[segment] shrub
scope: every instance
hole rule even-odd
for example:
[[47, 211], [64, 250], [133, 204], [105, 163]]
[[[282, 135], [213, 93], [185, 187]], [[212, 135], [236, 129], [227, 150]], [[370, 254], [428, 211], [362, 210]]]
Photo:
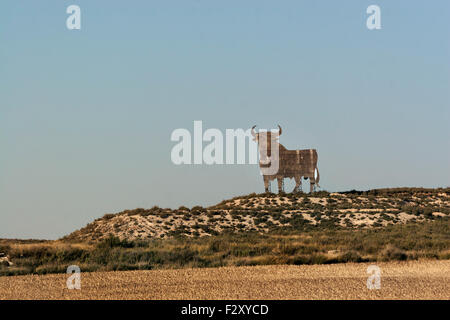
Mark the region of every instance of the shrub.
[[350, 262], [362, 262], [363, 260], [359, 253], [353, 250], [351, 250], [339, 256], [338, 261], [343, 263]]
[[386, 261], [395, 260], [405, 260], [409, 257], [408, 256], [405, 252], [394, 246], [389, 244], [389, 245], [385, 246], [387, 247], [382, 251], [381, 255], [382, 259]]
[[122, 247], [123, 248], [130, 248], [134, 247], [134, 243], [131, 241], [125, 240], [127, 239], [122, 240], [119, 238], [110, 234], [107, 238], [97, 244], [97, 248], [103, 249], [106, 248]]

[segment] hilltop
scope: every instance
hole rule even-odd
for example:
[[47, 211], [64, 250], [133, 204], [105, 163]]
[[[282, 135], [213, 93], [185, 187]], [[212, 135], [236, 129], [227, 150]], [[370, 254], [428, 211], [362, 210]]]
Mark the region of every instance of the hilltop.
[[107, 214], [62, 239], [79, 242], [100, 241], [112, 236], [128, 240], [143, 240], [169, 238], [179, 236], [196, 237], [213, 236], [225, 233], [255, 232], [260, 234], [267, 233], [294, 232], [335, 229], [362, 229], [381, 228], [389, 225], [404, 224], [408, 222], [421, 222], [437, 220], [450, 216], [450, 188], [429, 189], [419, 188], [396, 188], [394, 189], [378, 189], [366, 191], [352, 191], [332, 193], [323, 191], [310, 194], [300, 193], [276, 194], [268, 193], [247, 195], [233, 198], [207, 208], [196, 206], [190, 209], [186, 207], [173, 209], [154, 207], [150, 209], [139, 208], [132, 210], [127, 210], [114, 214]]

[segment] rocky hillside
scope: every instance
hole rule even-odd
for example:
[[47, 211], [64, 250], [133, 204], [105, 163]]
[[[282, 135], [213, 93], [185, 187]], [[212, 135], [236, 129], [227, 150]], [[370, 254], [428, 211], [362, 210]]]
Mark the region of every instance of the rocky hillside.
[[297, 232], [324, 229], [363, 228], [381, 228], [387, 225], [442, 219], [450, 216], [450, 189], [396, 188], [398, 189], [381, 189], [366, 191], [354, 191], [336, 193], [318, 192], [311, 194], [252, 194], [223, 201], [217, 205], [206, 208], [201, 207], [170, 209], [159, 208], [126, 210], [116, 214], [107, 214], [84, 227], [63, 238], [64, 240], [79, 241], [96, 241], [104, 239], [111, 234], [120, 238], [130, 240], [171, 237], [181, 235], [192, 237], [214, 235], [226, 232]]

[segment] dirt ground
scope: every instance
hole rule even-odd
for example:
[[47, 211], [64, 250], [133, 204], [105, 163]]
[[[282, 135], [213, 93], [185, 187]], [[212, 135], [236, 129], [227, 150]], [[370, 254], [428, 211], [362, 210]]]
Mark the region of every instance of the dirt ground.
[[369, 263], [353, 263], [328, 265], [229, 267], [217, 268], [138, 271], [81, 273], [81, 290], [68, 290], [66, 284], [68, 275], [61, 274], [0, 277], [0, 299], [446, 299], [450, 299], [450, 259], [439, 261], [417, 261], [376, 263], [381, 271], [381, 289], [368, 290], [367, 285], [367, 270]]

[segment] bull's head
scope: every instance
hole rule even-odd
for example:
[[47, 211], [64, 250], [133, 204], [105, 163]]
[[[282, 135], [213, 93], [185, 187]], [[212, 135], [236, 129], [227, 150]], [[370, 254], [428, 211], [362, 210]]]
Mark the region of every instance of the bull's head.
[[282, 134], [282, 129], [278, 124], [279, 132], [267, 131], [255, 132], [256, 125], [252, 127], [251, 131], [254, 141], [256, 141], [258, 145], [259, 157], [259, 162], [261, 169], [267, 168], [263, 174], [269, 175], [278, 173], [279, 161], [279, 144], [278, 140], [280, 135]]

